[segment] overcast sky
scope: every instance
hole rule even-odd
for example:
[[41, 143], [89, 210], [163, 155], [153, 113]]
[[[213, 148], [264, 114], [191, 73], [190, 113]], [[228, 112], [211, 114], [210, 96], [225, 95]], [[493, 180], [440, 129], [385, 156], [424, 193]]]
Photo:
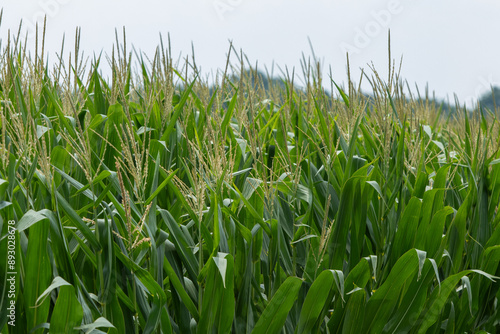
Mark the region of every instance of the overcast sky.
[[398, 61], [403, 56], [402, 77], [422, 90], [427, 86], [441, 98], [452, 98], [456, 93], [461, 101], [469, 101], [488, 91], [491, 84], [500, 86], [500, 2], [496, 0], [367, 0], [337, 1], [315, 0], [186, 0], [182, 1], [160, 0], [86, 0], [1, 0], [4, 13], [0, 34], [4, 46], [8, 30], [16, 31], [22, 18], [26, 29], [31, 30], [37, 20], [41, 23], [46, 13], [48, 25], [46, 49], [51, 52], [59, 52], [64, 32], [68, 42], [72, 42], [76, 26], [82, 27], [81, 46], [87, 55], [103, 51], [109, 53], [115, 40], [115, 28], [126, 27], [127, 42], [151, 56], [159, 42], [159, 34], [171, 35], [172, 53], [175, 57], [191, 55], [191, 42], [195, 49], [196, 61], [205, 73], [224, 67], [230, 39], [237, 50], [242, 49], [252, 63], [259, 62], [259, 68], [275, 66], [299, 69], [302, 55], [311, 56], [308, 37], [312, 43], [316, 55], [322, 62], [326, 73], [331, 65], [335, 82], [346, 82], [346, 51], [349, 51], [351, 68], [355, 82], [359, 80], [360, 67], [369, 72], [368, 64], [372, 62], [386, 78], [388, 58], [387, 31], [391, 31], [392, 57]]

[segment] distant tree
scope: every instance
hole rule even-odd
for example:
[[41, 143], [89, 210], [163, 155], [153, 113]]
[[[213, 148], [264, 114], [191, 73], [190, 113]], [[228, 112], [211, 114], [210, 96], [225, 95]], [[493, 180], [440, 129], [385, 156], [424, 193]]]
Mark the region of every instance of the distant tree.
[[500, 107], [500, 87], [493, 87], [491, 91], [483, 94], [479, 99], [479, 101], [480, 105], [484, 108], [486, 108], [492, 111], [495, 111], [495, 107]]

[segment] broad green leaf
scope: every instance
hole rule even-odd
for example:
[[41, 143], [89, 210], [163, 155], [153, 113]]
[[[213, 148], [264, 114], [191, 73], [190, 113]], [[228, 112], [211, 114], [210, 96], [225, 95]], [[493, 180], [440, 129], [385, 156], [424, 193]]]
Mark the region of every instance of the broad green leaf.
[[50, 333], [61, 334], [77, 333], [76, 327], [80, 326], [83, 318], [83, 309], [76, 296], [74, 287], [70, 285], [62, 285], [59, 290], [59, 293], [52, 314], [50, 324]]
[[355, 288], [351, 293], [348, 301], [346, 306], [346, 310], [344, 322], [343, 329], [342, 333], [350, 334], [348, 333], [356, 334], [362, 332], [363, 321], [360, 321], [364, 318], [366, 298], [366, 294], [365, 290], [360, 288]]
[[83, 331], [86, 333], [91, 333], [95, 331], [96, 329], [101, 328], [115, 328], [107, 319], [103, 317], [100, 317], [97, 319], [91, 324], [84, 325], [76, 327], [75, 329]]
[[33, 210], [30, 210], [24, 214], [21, 219], [17, 222], [16, 227], [17, 232], [21, 232], [27, 229], [40, 221], [47, 219], [45, 216]]
[[342, 290], [337, 289], [338, 296], [343, 297], [343, 293], [344, 281], [342, 272], [331, 270], [325, 270], [317, 277], [311, 286], [303, 303], [300, 315], [297, 329], [297, 333], [310, 333], [315, 324], [322, 320], [320, 316], [326, 311], [325, 308], [331, 300], [332, 295], [331, 293], [335, 282], [337, 286], [342, 286]]
[[198, 333], [227, 333], [231, 331], [232, 323], [234, 318], [235, 308], [234, 281], [233, 259], [231, 255], [227, 254], [219, 253], [217, 257], [213, 257], [214, 265], [210, 267], [207, 277], [207, 283], [204, 290], [202, 310], [198, 327]]
[[[27, 324], [30, 330], [36, 326], [47, 321], [50, 305], [50, 301], [47, 299], [37, 305], [37, 300], [44, 290], [49, 286], [52, 275], [52, 269], [49, 256], [47, 250], [47, 243], [49, 228], [49, 222], [44, 216], [37, 224], [33, 225], [29, 228], [30, 235], [35, 237], [30, 238], [28, 245], [26, 267], [26, 273], [25, 280], [30, 283], [25, 285], [24, 294], [25, 299]], [[43, 331], [39, 330], [35, 333], [40, 333]]]
[[415, 249], [408, 251], [399, 259], [391, 270], [389, 275], [382, 285], [375, 291], [366, 304], [365, 315], [362, 333], [381, 333], [383, 328], [395, 307], [401, 292], [401, 288], [410, 281], [417, 272], [419, 263], [419, 259]]
[[425, 333], [429, 327], [431, 327], [437, 320], [443, 309], [450, 294], [456, 287], [459, 281], [466, 275], [473, 273], [480, 274], [492, 280], [497, 277], [491, 275], [479, 270], [466, 270], [450, 276], [443, 281], [440, 289], [435, 289], [429, 298], [427, 303], [426, 310], [421, 315], [419, 319], [418, 333]]
[[37, 305], [42, 301], [55, 289], [66, 285], [71, 286], [71, 284], [66, 281], [62, 278], [58, 276], [56, 276], [53, 280], [49, 287], [47, 287], [47, 289], [37, 298], [36, 303]]
[[264, 310], [253, 330], [252, 334], [277, 333], [282, 330], [289, 312], [293, 306], [298, 294], [300, 288], [303, 282], [297, 277], [288, 277], [281, 285], [269, 303]]

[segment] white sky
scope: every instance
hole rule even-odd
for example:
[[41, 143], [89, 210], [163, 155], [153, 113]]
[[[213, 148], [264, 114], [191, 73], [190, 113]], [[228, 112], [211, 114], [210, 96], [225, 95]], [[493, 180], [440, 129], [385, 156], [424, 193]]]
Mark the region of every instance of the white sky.
[[4, 10], [0, 36], [4, 46], [8, 30], [16, 31], [22, 18], [27, 29], [38, 19], [40, 23], [46, 13], [48, 24], [46, 49], [51, 53], [59, 51], [64, 31], [68, 50], [73, 42], [75, 27], [80, 26], [82, 30], [81, 46], [87, 56], [103, 51], [109, 54], [115, 39], [115, 28], [126, 27], [127, 43], [151, 56], [159, 42], [159, 33], [171, 36], [173, 56], [191, 55], [191, 43], [194, 44], [196, 61], [204, 73], [224, 67], [230, 39], [237, 50], [242, 49], [252, 63], [258, 62], [261, 70], [265, 64], [269, 69], [273, 62], [280, 67], [295, 68], [299, 73], [302, 54], [311, 55], [308, 39], [312, 42], [316, 56], [324, 62], [325, 75], [330, 65], [336, 82], [346, 82], [346, 49], [350, 51], [351, 70], [357, 83], [361, 67], [369, 71], [368, 64], [372, 62], [381, 74], [386, 77], [388, 60], [387, 45], [387, 30], [391, 30], [392, 57], [398, 61], [403, 56], [402, 76], [413, 88], [416, 83], [422, 92], [426, 85], [441, 98], [458, 96], [460, 100], [468, 102], [489, 90], [490, 85], [500, 85], [500, 46], [498, 39], [500, 32], [500, 2], [496, 0], [354, 0], [350, 1], [302, 0], [188, 0], [181, 1], [139, 0], [1, 0], [0, 5]]

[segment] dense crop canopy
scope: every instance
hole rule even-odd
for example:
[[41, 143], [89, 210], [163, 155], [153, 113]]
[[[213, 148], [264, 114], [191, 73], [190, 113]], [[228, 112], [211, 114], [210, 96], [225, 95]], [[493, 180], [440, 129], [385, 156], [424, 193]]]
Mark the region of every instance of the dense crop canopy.
[[[134, 62], [124, 45], [118, 45], [109, 61], [113, 76], [107, 81], [100, 73], [102, 58], [83, 63], [78, 48], [70, 63], [61, 62], [52, 70], [45, 68], [43, 56], [29, 57], [18, 44], [11, 41], [0, 52], [0, 332], [5, 333], [60, 333], [83, 332], [136, 333], [426, 333], [499, 332], [500, 266], [500, 184], [499, 123], [493, 112], [477, 110], [471, 114], [459, 108], [455, 116], [440, 115], [439, 108], [429, 100], [408, 96], [392, 67], [390, 82], [382, 82], [374, 72], [372, 96], [364, 95], [350, 84], [346, 91], [332, 82], [333, 96], [325, 92], [319, 71], [304, 62], [304, 86], [296, 88], [293, 76], [271, 81], [255, 69], [225, 72], [208, 84], [192, 62], [178, 68], [161, 47], [149, 64], [140, 57]], [[15, 304], [16, 328], [8, 325], [10, 300]], [[9, 276], [16, 272], [15, 295], [9, 296]], [[14, 243], [13, 261], [4, 255]]]

